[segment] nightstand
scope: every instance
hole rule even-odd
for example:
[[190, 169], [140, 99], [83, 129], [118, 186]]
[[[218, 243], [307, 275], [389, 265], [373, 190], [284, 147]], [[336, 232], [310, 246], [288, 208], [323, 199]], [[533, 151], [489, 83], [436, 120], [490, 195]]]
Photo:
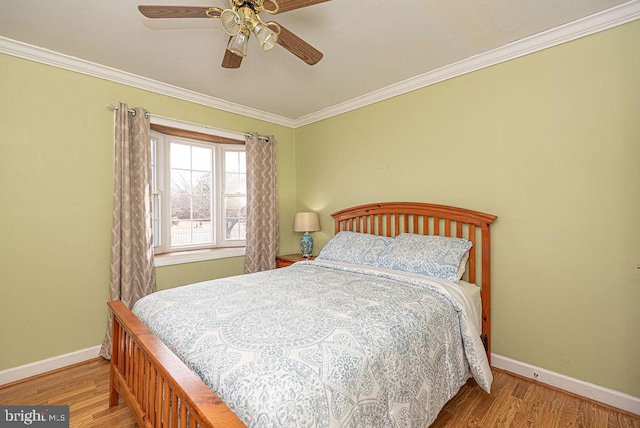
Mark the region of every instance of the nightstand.
[[276, 268], [280, 268], [289, 266], [296, 262], [306, 260], [311, 260], [315, 259], [315, 256], [312, 256], [306, 259], [300, 254], [290, 254], [286, 255], [280, 255], [276, 257]]

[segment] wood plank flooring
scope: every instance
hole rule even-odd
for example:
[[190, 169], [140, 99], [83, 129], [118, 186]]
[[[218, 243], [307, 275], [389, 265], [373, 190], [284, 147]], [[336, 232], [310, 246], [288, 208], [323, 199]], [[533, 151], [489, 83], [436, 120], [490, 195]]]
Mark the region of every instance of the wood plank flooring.
[[121, 402], [118, 406], [111, 409], [108, 406], [109, 376], [109, 362], [101, 358], [90, 361], [36, 377], [0, 388], [0, 405], [70, 405], [69, 413], [70, 427], [91, 427], [136, 428], [137, 424], [125, 404]]
[[[455, 398], [446, 404], [432, 428], [482, 427], [537, 427], [544, 428], [567, 427], [602, 428], [640, 428], [640, 417], [623, 412], [549, 388], [540, 384], [494, 369], [494, 381], [491, 395], [484, 393], [472, 379], [464, 385]], [[137, 424], [124, 404], [108, 409], [109, 364], [106, 360], [97, 359], [0, 388], [0, 405], [70, 405], [70, 427], [93, 427], [134, 428]]]

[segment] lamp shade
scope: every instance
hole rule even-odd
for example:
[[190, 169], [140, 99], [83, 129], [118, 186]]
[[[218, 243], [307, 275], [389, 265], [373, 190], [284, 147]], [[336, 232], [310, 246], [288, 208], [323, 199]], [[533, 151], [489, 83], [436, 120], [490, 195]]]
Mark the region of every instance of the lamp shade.
[[318, 214], [315, 212], [299, 212], [295, 214], [294, 223], [294, 232], [312, 232], [320, 230]]

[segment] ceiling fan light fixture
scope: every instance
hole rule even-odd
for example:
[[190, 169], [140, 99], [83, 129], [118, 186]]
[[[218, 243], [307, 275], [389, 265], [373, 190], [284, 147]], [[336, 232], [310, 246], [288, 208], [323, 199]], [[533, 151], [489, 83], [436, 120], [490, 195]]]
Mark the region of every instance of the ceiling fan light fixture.
[[252, 29], [263, 51], [268, 51], [272, 49], [277, 43], [277, 34], [261, 22], [257, 22]]
[[290, 11], [325, 2], [329, 0], [228, 0], [229, 4], [228, 8], [224, 9], [218, 7], [196, 6], [169, 6], [165, 5], [149, 6], [138, 6], [138, 10], [147, 18], [215, 18], [220, 19], [220, 25], [229, 36], [221, 66], [228, 69], [239, 67], [248, 50], [248, 40], [253, 32], [263, 52], [273, 49], [277, 43], [310, 66], [319, 62], [324, 57], [322, 53], [293, 33], [275, 22], [264, 22], [260, 16], [262, 12], [272, 14]]
[[243, 18], [239, 13], [234, 10], [230, 9], [225, 9], [220, 15], [221, 24], [224, 31], [231, 36], [235, 36], [242, 31], [244, 22]]
[[244, 58], [247, 54], [247, 49], [249, 37], [249, 32], [245, 31], [241, 31], [230, 39], [226, 48], [231, 52], [236, 55]]

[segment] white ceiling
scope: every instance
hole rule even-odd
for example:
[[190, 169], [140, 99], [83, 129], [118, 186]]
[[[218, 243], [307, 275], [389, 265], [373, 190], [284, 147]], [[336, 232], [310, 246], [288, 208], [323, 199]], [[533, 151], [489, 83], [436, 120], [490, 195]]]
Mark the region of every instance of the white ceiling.
[[[264, 19], [279, 22], [325, 54], [316, 66], [309, 66], [279, 46], [268, 52], [262, 52], [251, 38], [248, 55], [239, 69], [224, 69], [220, 66], [228, 36], [223, 32], [218, 19], [147, 19], [138, 12], [137, 4], [211, 6], [226, 7], [226, 0], [56, 0], [0, 0], [0, 36], [175, 86], [292, 120], [309, 115], [453, 64], [625, 3], [624, 0], [334, 0], [272, 17], [263, 12]], [[638, 0], [626, 3], [637, 6]]]

